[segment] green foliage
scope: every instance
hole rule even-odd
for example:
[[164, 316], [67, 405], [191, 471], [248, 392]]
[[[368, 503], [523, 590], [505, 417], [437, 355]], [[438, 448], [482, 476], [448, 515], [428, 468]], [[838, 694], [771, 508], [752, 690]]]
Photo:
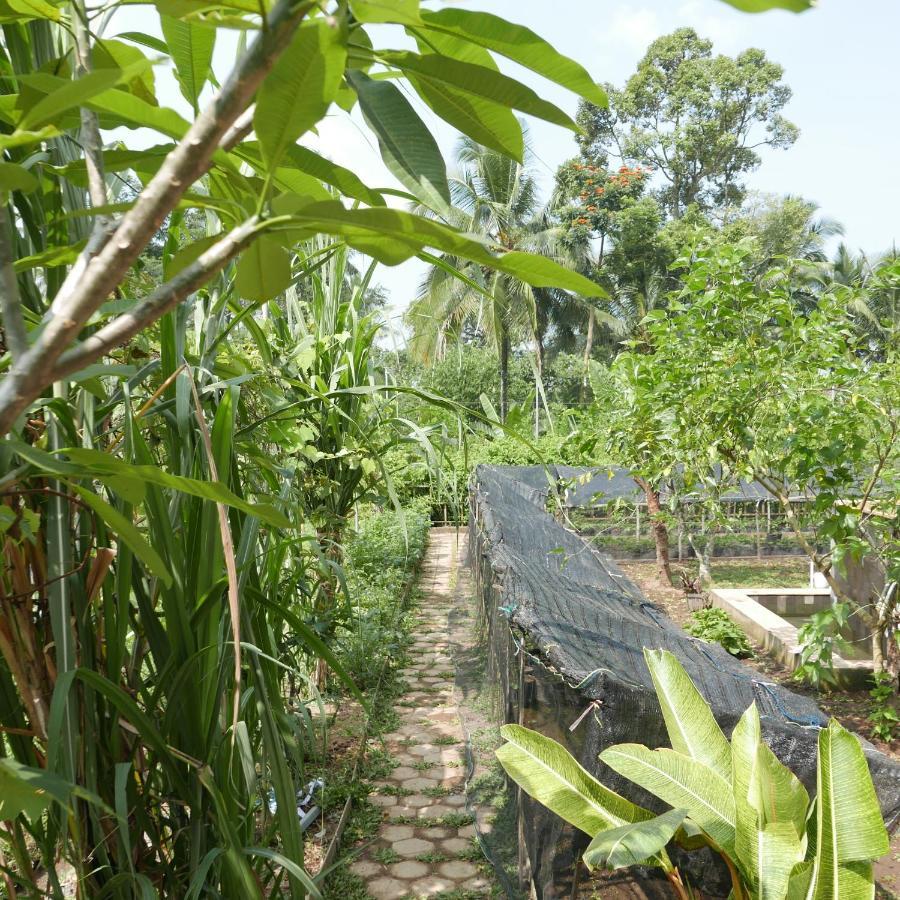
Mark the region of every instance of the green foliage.
[[873, 674], [874, 685], [870, 691], [871, 702], [869, 714], [873, 734], [881, 740], [889, 742], [893, 739], [900, 724], [900, 717], [897, 710], [897, 695], [895, 679], [888, 672], [880, 671]]
[[[790, 265], [768, 271], [763, 281], [753, 277], [754, 244], [746, 241], [735, 245], [700, 245], [680, 260], [687, 269], [682, 289], [671, 294], [668, 307], [647, 315], [643, 337], [617, 359], [613, 371], [622, 393], [611, 422], [614, 455], [654, 482], [678, 477], [687, 490], [702, 490], [713, 498], [740, 479], [755, 480], [770, 492], [802, 547], [842, 601], [849, 602], [873, 631], [891, 631], [894, 606], [889, 594], [872, 608], [869, 596], [854, 596], [838, 577], [845, 563], [866, 560], [884, 572], [888, 586], [900, 575], [900, 546], [889, 515], [900, 504], [900, 434], [895, 424], [899, 401], [895, 346], [873, 354], [848, 313], [848, 296], [835, 286], [820, 295], [813, 309], [797, 303]], [[810, 657], [828, 665], [828, 639]]]
[[870, 897], [874, 894], [871, 863], [887, 851], [889, 843], [865, 757], [858, 740], [833, 720], [818, 735], [817, 797], [811, 801], [804, 787], [761, 740], [760, 718], [754, 704], [745, 711], [728, 743], [704, 701], [675, 657], [664, 651], [645, 651], [673, 749], [651, 749], [632, 743], [604, 749], [600, 760], [673, 808], [657, 817], [608, 790], [583, 769], [557, 742], [515, 724], [500, 729], [508, 742], [496, 753], [505, 770], [526, 792], [593, 838], [584, 858], [587, 864], [617, 869], [637, 864], [660, 867], [679, 898], [693, 895], [665, 848], [673, 842], [688, 850], [707, 846], [724, 857], [732, 879], [732, 896], [738, 900], [800, 900], [807, 897], [835, 900]]
[[798, 630], [798, 638], [801, 644], [801, 649], [799, 662], [794, 672], [794, 678], [806, 682], [819, 689], [838, 686], [837, 678], [833, 668], [833, 656], [848, 646], [841, 632], [847, 627], [851, 611], [850, 603], [834, 603], [829, 607], [813, 614], [808, 621]]
[[713, 56], [711, 42], [699, 37], [691, 28], [683, 28], [655, 40], [622, 90], [608, 89], [615, 116], [603, 107], [582, 104], [578, 119], [586, 134], [579, 140], [591, 156], [620, 151], [623, 162], [647, 166], [665, 176], [659, 194], [665, 208], [677, 219], [694, 203], [703, 208], [739, 203], [744, 191], [740, 178], [757, 167], [761, 159], [754, 147], [788, 148], [796, 139], [799, 130], [780, 114], [792, 93], [782, 81], [783, 69], [756, 49], [747, 49], [736, 57]]
[[744, 632], [728, 615], [725, 611], [718, 608], [709, 608], [694, 612], [684, 630], [693, 636], [709, 642], [718, 643], [729, 653], [738, 658], [746, 658], [754, 655], [748, 639]]

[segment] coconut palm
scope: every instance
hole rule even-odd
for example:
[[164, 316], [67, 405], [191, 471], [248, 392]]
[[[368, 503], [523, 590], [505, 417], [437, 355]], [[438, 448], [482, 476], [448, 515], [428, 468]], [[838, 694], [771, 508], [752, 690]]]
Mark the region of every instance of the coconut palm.
[[[515, 342], [528, 337], [536, 343], [538, 377], [542, 367], [543, 323], [549, 322], [549, 315], [539, 315], [539, 309], [547, 310], [558, 298], [555, 292], [536, 289], [507, 274], [445, 254], [434, 259], [406, 316], [412, 328], [410, 347], [412, 354], [427, 362], [442, 359], [450, 345], [469, 328], [489, 342], [497, 352], [500, 387], [499, 415], [505, 420], [508, 408], [509, 359]], [[542, 212], [529, 150], [522, 164], [463, 136], [457, 148], [458, 173], [451, 181], [452, 209], [443, 216], [453, 225], [507, 251], [520, 250], [536, 251], [576, 269], [571, 253], [558, 239], [556, 228]]]

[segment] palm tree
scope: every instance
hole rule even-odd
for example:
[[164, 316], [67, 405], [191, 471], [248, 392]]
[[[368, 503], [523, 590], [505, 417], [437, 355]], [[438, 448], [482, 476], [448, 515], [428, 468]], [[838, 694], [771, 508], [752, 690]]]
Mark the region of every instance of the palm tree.
[[897, 338], [900, 333], [900, 252], [896, 247], [872, 259], [863, 252], [854, 255], [846, 245], [841, 242], [829, 269], [827, 287], [838, 292], [843, 298], [856, 326], [865, 337], [874, 350]]
[[[537, 374], [539, 378], [543, 362], [542, 346], [547, 315], [538, 316], [539, 307], [546, 309], [557, 292], [537, 290], [510, 275], [444, 253], [430, 267], [406, 316], [412, 328], [410, 351], [425, 362], [441, 359], [466, 328], [472, 328], [492, 345], [497, 352], [500, 389], [499, 414], [504, 421], [508, 411], [509, 360], [516, 339], [533, 338], [537, 348]], [[444, 216], [458, 229], [477, 235], [499, 249], [538, 252], [571, 266], [570, 255], [556, 238], [556, 228], [542, 212], [528, 149], [522, 164], [463, 136], [457, 150], [458, 175], [451, 179], [452, 210]]]

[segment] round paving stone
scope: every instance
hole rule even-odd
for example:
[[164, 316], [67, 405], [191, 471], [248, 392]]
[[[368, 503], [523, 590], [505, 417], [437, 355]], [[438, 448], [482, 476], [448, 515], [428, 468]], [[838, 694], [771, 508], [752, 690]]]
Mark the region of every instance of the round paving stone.
[[448, 854], [456, 854], [467, 850], [471, 845], [471, 841], [460, 837], [453, 837], [446, 840], [442, 841], [440, 847], [442, 851]]
[[368, 799], [375, 805], [382, 808], [388, 808], [396, 806], [397, 802], [397, 797], [395, 796], [379, 794], [371, 794]]
[[419, 811], [419, 818], [425, 819], [440, 818], [454, 812], [453, 808], [443, 805], [441, 802], [432, 806], [424, 808]]
[[402, 879], [419, 879], [429, 874], [429, 867], [425, 864], [418, 861], [408, 860], [403, 862], [390, 865], [389, 870], [390, 874], [394, 877]]
[[392, 843], [392, 849], [401, 856], [406, 857], [413, 857], [433, 851], [435, 846], [433, 842], [418, 838], [409, 838]]
[[434, 779], [420, 776], [407, 779], [402, 782], [402, 785], [405, 790], [420, 791], [437, 786], [437, 781]]
[[402, 782], [407, 779], [418, 777], [418, 771], [410, 766], [401, 766], [393, 770], [391, 779]]
[[391, 842], [408, 839], [414, 837], [414, 829], [412, 826], [400, 825], [386, 825], [380, 831], [379, 836], [387, 841]]
[[478, 871], [476, 866], [469, 862], [461, 860], [456, 860], [440, 864], [438, 872], [444, 876], [456, 880], [460, 880], [473, 877], [477, 875]]
[[382, 877], [369, 882], [366, 886], [369, 895], [377, 900], [397, 900], [397, 898], [403, 897], [408, 891], [409, 884], [395, 878], [386, 877]]
[[414, 889], [416, 897], [429, 897], [451, 891], [455, 886], [451, 880], [435, 876], [430, 876], [416, 882]]
[[358, 876], [362, 878], [368, 878], [378, 873], [381, 869], [380, 864], [370, 860], [359, 860], [350, 865], [350, 871]]

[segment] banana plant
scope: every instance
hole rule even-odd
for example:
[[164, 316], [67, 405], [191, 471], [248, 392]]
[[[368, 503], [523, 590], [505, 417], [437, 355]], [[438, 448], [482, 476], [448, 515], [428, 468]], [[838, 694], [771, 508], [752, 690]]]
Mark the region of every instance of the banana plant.
[[673, 843], [688, 851], [706, 847], [722, 856], [731, 878], [733, 900], [863, 900], [874, 897], [873, 861], [889, 851], [888, 836], [859, 740], [833, 719], [819, 732], [816, 798], [811, 800], [805, 787], [762, 740], [759, 712], [754, 703], [744, 712], [728, 742], [708, 705], [676, 658], [664, 650], [644, 650], [672, 748], [652, 749], [632, 742], [609, 747], [599, 755], [604, 763], [672, 808], [658, 815], [629, 801], [594, 778], [557, 742], [519, 725], [505, 725], [500, 732], [507, 742], [496, 753], [506, 772], [524, 791], [593, 839], [582, 857], [589, 868], [617, 869], [634, 865], [660, 867], [680, 899], [695, 896], [667, 849]]

